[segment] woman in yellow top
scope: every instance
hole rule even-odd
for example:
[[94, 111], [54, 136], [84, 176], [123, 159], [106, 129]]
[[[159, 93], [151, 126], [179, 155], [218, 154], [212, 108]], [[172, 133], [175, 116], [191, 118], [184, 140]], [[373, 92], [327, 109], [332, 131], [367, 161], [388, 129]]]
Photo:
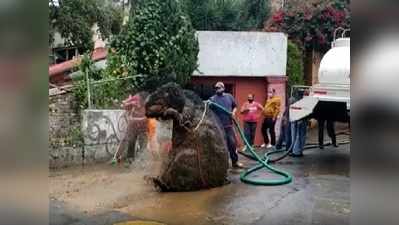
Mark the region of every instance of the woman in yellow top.
[[[274, 88], [272, 91], [268, 92], [268, 98], [264, 107], [263, 113], [264, 115], [264, 119], [261, 130], [263, 135], [265, 144], [261, 146], [267, 146], [265, 147], [270, 148], [276, 144], [275, 125], [278, 116], [280, 112], [281, 102], [281, 101], [280, 97], [276, 96], [275, 97], [276, 92]], [[270, 139], [269, 141], [268, 133], [269, 132], [271, 141]]]

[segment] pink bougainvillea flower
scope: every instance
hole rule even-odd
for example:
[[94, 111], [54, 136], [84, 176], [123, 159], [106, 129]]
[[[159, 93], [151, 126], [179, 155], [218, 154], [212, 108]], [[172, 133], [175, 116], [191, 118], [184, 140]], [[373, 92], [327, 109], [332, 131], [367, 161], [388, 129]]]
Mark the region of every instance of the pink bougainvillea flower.
[[313, 18], [313, 16], [311, 10], [307, 8], [305, 8], [304, 11], [304, 20], [309, 21]]
[[283, 22], [285, 14], [284, 11], [280, 10], [281, 11], [277, 11], [272, 17], [272, 20], [277, 24], [281, 24]]
[[320, 33], [319, 35], [318, 33], [318, 41], [320, 45], [322, 45], [326, 44], [326, 38], [324, 34]]

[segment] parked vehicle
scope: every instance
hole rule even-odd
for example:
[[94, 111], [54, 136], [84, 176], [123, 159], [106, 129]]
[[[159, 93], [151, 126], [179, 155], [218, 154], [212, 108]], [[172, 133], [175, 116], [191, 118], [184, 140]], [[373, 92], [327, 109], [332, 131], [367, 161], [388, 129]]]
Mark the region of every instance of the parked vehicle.
[[[338, 28], [334, 34], [334, 40], [331, 48], [322, 58], [318, 74], [318, 82], [312, 86], [293, 86], [291, 94], [300, 91], [305, 93], [303, 97], [298, 101], [290, 105], [290, 121], [295, 121], [310, 115], [312, 117], [322, 117], [326, 119], [330, 119], [335, 121], [348, 122], [350, 118], [350, 38], [344, 36], [349, 30]], [[336, 33], [341, 31], [341, 37], [336, 39]]]

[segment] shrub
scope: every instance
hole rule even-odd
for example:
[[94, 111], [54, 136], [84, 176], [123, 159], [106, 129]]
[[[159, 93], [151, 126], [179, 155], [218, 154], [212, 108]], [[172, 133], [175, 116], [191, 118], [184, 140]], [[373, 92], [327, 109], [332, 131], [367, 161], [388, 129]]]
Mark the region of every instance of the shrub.
[[135, 89], [149, 91], [153, 90], [163, 83], [170, 81], [175, 81], [183, 86], [188, 82], [193, 72], [197, 67], [197, 58], [199, 50], [197, 38], [189, 20], [180, 8], [180, 4], [175, 0], [147, 0], [139, 2], [134, 13], [132, 13], [129, 22], [119, 35], [111, 41], [111, 51], [108, 58], [109, 72], [113, 77], [119, 77], [134, 76], [134, 79], [129, 80]]
[[350, 15], [349, 0], [315, 0], [310, 3], [301, 1], [296, 2], [294, 1], [287, 5], [287, 7], [275, 13], [272, 17], [271, 22], [267, 25], [266, 30], [271, 31], [282, 31], [287, 33], [291, 39], [295, 40], [302, 44], [307, 49], [312, 49], [323, 52], [329, 49], [333, 40], [333, 34], [335, 29], [339, 27], [348, 28], [350, 27]]
[[294, 85], [302, 85], [304, 84], [303, 59], [302, 54], [300, 49], [294, 42], [290, 41], [288, 41], [287, 52], [288, 50], [287, 57], [287, 66], [288, 86], [289, 90]]

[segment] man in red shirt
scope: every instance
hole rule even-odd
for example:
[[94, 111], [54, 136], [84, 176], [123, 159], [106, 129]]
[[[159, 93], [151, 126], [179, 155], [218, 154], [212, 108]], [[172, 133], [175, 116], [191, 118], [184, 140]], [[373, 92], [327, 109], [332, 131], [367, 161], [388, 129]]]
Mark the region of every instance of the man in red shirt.
[[241, 111], [240, 111], [243, 116], [244, 126], [244, 133], [250, 145], [253, 146], [256, 131], [257, 123], [259, 116], [260, 112], [262, 112], [263, 108], [261, 104], [257, 102], [254, 101], [254, 94], [249, 94], [248, 97], [248, 102], [247, 102], [242, 106]]

